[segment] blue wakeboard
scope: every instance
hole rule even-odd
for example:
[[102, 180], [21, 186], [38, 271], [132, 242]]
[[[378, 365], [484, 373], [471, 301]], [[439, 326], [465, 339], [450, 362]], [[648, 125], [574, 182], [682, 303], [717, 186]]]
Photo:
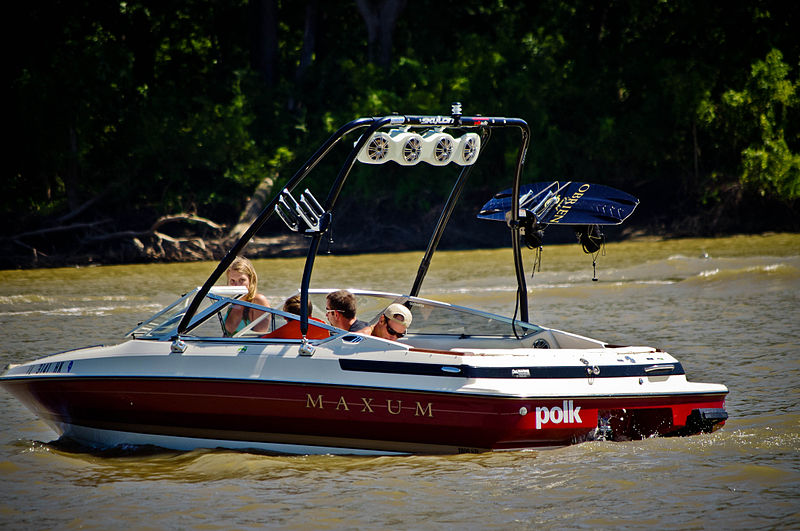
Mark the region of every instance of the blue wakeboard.
[[[539, 182], [520, 186], [520, 209], [525, 211], [527, 216], [533, 215], [538, 223], [542, 225], [556, 224], [563, 225], [614, 225], [622, 223], [634, 211], [640, 200], [629, 194], [607, 186], [594, 184], [565, 181], [556, 182]], [[512, 189], [507, 189], [497, 194], [482, 207], [477, 217], [481, 219], [506, 221], [512, 205]]]

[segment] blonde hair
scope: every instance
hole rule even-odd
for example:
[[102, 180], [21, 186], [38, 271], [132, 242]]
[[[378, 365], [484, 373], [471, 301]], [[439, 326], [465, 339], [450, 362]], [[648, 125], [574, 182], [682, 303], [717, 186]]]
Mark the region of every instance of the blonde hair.
[[248, 276], [249, 280], [248, 292], [242, 299], [249, 302], [253, 301], [257, 292], [258, 277], [253, 265], [247, 258], [239, 256], [233, 261], [226, 272], [229, 279], [229, 271], [235, 271]]

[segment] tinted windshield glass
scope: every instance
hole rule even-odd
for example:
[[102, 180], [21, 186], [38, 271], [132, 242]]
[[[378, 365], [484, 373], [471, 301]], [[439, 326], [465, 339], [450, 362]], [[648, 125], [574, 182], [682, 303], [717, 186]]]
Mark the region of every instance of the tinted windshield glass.
[[[511, 319], [467, 308], [428, 301], [416, 299], [411, 302], [411, 310], [413, 317], [412, 325], [409, 330], [409, 334], [428, 334], [508, 336], [514, 336], [515, 334]], [[383, 309], [393, 302], [405, 303], [409, 297], [374, 292], [368, 293], [355, 291], [358, 307], [358, 318], [373, 323], [377, 321]], [[539, 326], [517, 321], [513, 325], [516, 329], [516, 335], [521, 336], [541, 331]], [[325, 304], [324, 294], [314, 293], [311, 298], [321, 306]]]
[[[489, 314], [475, 313], [468, 311], [463, 311], [458, 308], [412, 303], [411, 310], [413, 315], [412, 332], [416, 334], [453, 334], [470, 336], [481, 335], [502, 336], [515, 335], [510, 320], [502, 317]], [[518, 335], [526, 335], [532, 332], [539, 332], [540, 328], [530, 324], [517, 322], [515, 326]]]
[[153, 337], [162, 335], [177, 326], [181, 318], [197, 290], [193, 290], [155, 314], [150, 318], [144, 321], [125, 335], [133, 335], [136, 337]]
[[[134, 329], [127, 334], [139, 338], [156, 338], [171, 335], [175, 332], [179, 323], [186, 311], [197, 290], [195, 289], [160, 311], [150, 318], [141, 323]], [[205, 310], [212, 304], [216, 304], [221, 300], [226, 300], [232, 303], [236, 303], [233, 299], [222, 298], [213, 294], [209, 294], [201, 303], [194, 317], [202, 315]], [[216, 327], [221, 331], [221, 325], [217, 322]], [[205, 319], [205, 323], [213, 320], [211, 319]], [[212, 335], [218, 335], [217, 331]], [[198, 335], [194, 333], [191, 335]]]

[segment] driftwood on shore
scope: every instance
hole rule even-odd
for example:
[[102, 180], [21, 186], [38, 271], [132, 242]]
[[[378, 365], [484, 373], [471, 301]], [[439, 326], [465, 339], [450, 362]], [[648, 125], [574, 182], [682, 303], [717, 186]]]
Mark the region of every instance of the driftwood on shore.
[[[0, 238], [0, 269], [153, 262], [179, 262], [221, 259], [254, 221], [267, 202], [277, 176], [273, 174], [262, 181], [248, 200], [235, 225], [227, 225], [187, 212], [160, 216], [144, 228], [128, 229], [137, 220], [102, 217], [79, 221], [90, 216], [92, 202], [86, 202], [73, 211], [52, 220], [49, 226], [42, 226]], [[354, 198], [342, 200], [321, 251], [339, 253], [400, 251], [425, 248], [438, 213], [436, 208], [411, 216], [394, 205], [392, 194], [371, 196], [370, 202]], [[707, 209], [695, 215], [650, 217], [605, 234], [618, 238], [650, 234], [662, 236], [701, 236], [761, 232], [778, 227], [791, 231], [798, 231], [798, 218], [790, 205], [778, 210], [773, 203], [742, 202], [740, 194], [729, 193], [726, 201], [713, 209]], [[478, 221], [470, 209], [455, 213], [441, 243], [441, 248], [447, 248], [449, 239], [453, 248], [493, 247], [507, 243], [505, 228], [497, 224]], [[279, 221], [270, 221], [245, 247], [243, 254], [251, 258], [304, 255], [308, 248], [308, 240], [299, 234], [286, 231]], [[547, 236], [558, 243], [572, 242], [571, 231], [560, 240], [554, 232]]]
[[[85, 212], [97, 199], [88, 201], [75, 210], [52, 221], [52, 225], [0, 238], [0, 268], [45, 267], [99, 263], [178, 262], [220, 259], [242, 235], [262, 210], [270, 194], [277, 175], [272, 175], [263, 179], [243, 209], [236, 224], [230, 227], [192, 213], [183, 212], [160, 216], [145, 229], [118, 229], [118, 220], [108, 219], [67, 223]], [[250, 257], [295, 255], [304, 252], [304, 239], [294, 234], [266, 238], [254, 237], [244, 251]]]
[[[225, 230], [225, 226], [208, 219], [188, 213], [178, 213], [160, 217], [146, 229], [110, 231], [102, 230], [104, 225], [110, 225], [110, 219], [87, 223], [75, 223], [44, 228], [17, 234], [0, 239], [0, 269], [54, 266], [146, 262], [181, 262], [220, 259], [240, 236]], [[267, 238], [253, 238], [246, 250], [247, 256], [286, 256], [301, 253], [304, 248], [302, 237], [287, 235]]]
[[[192, 214], [180, 213], [159, 217], [149, 229], [138, 231], [128, 230], [87, 236], [85, 240], [87, 243], [121, 239], [129, 239], [142, 255], [153, 259], [180, 260], [192, 259], [199, 260], [214, 258], [213, 250], [215, 237], [208, 246], [202, 237], [172, 237], [158, 230], [168, 223], [187, 221], [203, 224], [219, 234], [223, 230], [222, 226], [210, 220]], [[147, 246], [144, 242], [148, 242]]]
[[[88, 222], [56, 225], [16, 234], [5, 238], [6, 246], [11, 243], [17, 250], [10, 253], [12, 257], [23, 258], [20, 254], [27, 255], [28, 259], [17, 265], [23, 266], [56, 265], [70, 255], [79, 262], [85, 260], [94, 261], [91, 257], [95, 254], [110, 257], [113, 263], [115, 256], [132, 261], [153, 260], [193, 260], [214, 259], [222, 245], [224, 227], [208, 219], [187, 212], [158, 217], [147, 229], [137, 230], [108, 231], [103, 228], [113, 223], [111, 219]], [[182, 236], [172, 236], [161, 230], [166, 224], [197, 224], [203, 227], [202, 235], [194, 235], [186, 228], [181, 229]]]

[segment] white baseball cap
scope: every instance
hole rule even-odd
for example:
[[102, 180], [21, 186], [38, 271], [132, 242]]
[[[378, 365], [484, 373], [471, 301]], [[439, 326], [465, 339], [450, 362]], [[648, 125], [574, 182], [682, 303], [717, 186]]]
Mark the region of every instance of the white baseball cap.
[[396, 303], [391, 304], [384, 310], [383, 315], [388, 319], [396, 322], [406, 327], [406, 328], [410, 327], [413, 317], [409, 309], [403, 305]]

